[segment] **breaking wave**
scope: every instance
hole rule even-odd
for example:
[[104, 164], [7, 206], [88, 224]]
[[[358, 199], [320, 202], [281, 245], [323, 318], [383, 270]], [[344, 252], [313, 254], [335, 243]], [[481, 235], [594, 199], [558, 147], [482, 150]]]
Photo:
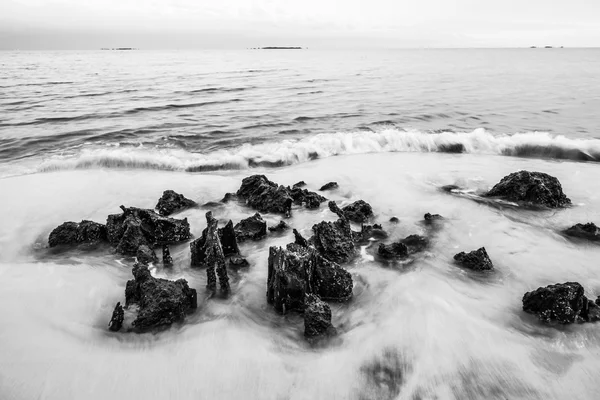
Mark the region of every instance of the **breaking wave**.
[[386, 152], [429, 152], [486, 154], [538, 158], [560, 159], [595, 162], [600, 161], [600, 139], [572, 139], [541, 132], [533, 132], [496, 136], [482, 129], [464, 133], [449, 132], [425, 133], [414, 130], [406, 131], [390, 128], [375, 132], [353, 132], [315, 135], [298, 140], [289, 140], [242, 146], [231, 149], [222, 149], [207, 153], [191, 153], [181, 149], [141, 146], [133, 148], [116, 146], [84, 149], [78, 154], [55, 156], [44, 161], [37, 170], [42, 171], [95, 168], [135, 168], [192, 172], [259, 167], [280, 167], [331, 156]]

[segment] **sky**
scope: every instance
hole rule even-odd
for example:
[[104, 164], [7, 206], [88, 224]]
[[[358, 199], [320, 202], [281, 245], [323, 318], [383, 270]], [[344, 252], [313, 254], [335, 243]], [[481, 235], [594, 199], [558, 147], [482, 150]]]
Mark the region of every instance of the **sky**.
[[305, 0], [24, 0], [0, 0], [0, 49], [96, 49], [102, 47], [135, 47], [147, 49], [208, 48], [238, 48], [291, 45], [318, 48], [354, 48], [519, 47], [552, 45], [570, 47], [600, 47], [600, 0]]

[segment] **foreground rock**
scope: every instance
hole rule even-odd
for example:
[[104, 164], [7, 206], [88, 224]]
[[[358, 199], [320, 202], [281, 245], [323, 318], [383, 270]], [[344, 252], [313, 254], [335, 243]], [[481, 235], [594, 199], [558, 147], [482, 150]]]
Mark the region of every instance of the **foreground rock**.
[[127, 282], [126, 289], [126, 308], [134, 304], [139, 306], [136, 319], [132, 322], [133, 330], [143, 332], [162, 327], [168, 326], [176, 322], [182, 322], [188, 312], [197, 307], [197, 295], [196, 290], [189, 287], [185, 278], [174, 281], [152, 277], [146, 265], [136, 264], [133, 269], [134, 279]]
[[237, 238], [235, 229], [231, 220], [222, 228], [218, 228], [218, 233], [221, 244], [223, 251], [225, 257], [229, 256], [239, 254], [239, 250]]
[[114, 310], [110, 321], [108, 326], [111, 331], [115, 332], [119, 331], [122, 327], [124, 320], [124, 312], [123, 307], [122, 307], [120, 302], [119, 301], [116, 305]]
[[182, 220], [164, 217], [151, 210], [132, 207], [128, 208], [121, 206], [123, 213], [119, 214], [109, 215], [106, 226], [108, 239], [111, 244], [115, 245], [118, 253], [129, 255], [136, 255], [138, 249], [142, 244], [152, 248], [157, 245], [176, 243], [187, 240], [191, 237], [189, 224], [187, 218]]
[[172, 190], [165, 190], [162, 196], [159, 200], [155, 208], [157, 209], [160, 215], [164, 216], [168, 216], [172, 214], [190, 208], [198, 206], [195, 201], [188, 199], [184, 196]]
[[162, 255], [163, 265], [166, 267], [172, 266], [173, 264], [173, 260], [170, 254], [170, 251], [168, 245], [164, 244], [162, 250]]
[[293, 188], [288, 188], [291, 197], [292, 197], [294, 204], [301, 205], [308, 209], [314, 209], [319, 208], [321, 203], [322, 203], [328, 200], [317, 193], [309, 191], [305, 189], [295, 187]]
[[593, 223], [589, 223], [585, 224], [577, 224], [563, 231], [565, 235], [573, 237], [580, 238], [592, 241], [600, 241], [600, 229]]
[[339, 186], [337, 182], [329, 182], [321, 187], [319, 190], [322, 191], [333, 190], [339, 188]]
[[344, 269], [320, 256], [314, 248], [292, 243], [285, 248], [273, 247], [269, 248], [267, 291], [267, 302], [273, 305], [276, 310], [283, 313], [293, 310], [303, 311], [305, 307], [305, 295], [310, 294], [316, 294], [322, 299], [338, 301], [345, 301], [351, 297], [353, 284], [351, 275]]
[[373, 217], [373, 212], [372, 208], [369, 204], [362, 200], [358, 200], [353, 203], [342, 208], [342, 210], [347, 219], [354, 222], [361, 223], [368, 222], [369, 218]]
[[525, 294], [522, 299], [523, 305], [523, 309], [525, 312], [537, 315], [540, 320], [545, 323], [556, 322], [563, 324], [568, 324], [576, 322], [592, 322], [600, 320], [600, 307], [584, 295], [584, 289], [579, 283], [573, 282], [567, 282], [560, 284], [550, 285]]
[[330, 201], [329, 206], [330, 210], [338, 215], [339, 219], [334, 222], [320, 222], [312, 227], [314, 234], [313, 241], [315, 247], [324, 258], [337, 263], [344, 263], [350, 260], [356, 256], [356, 251], [354, 245], [354, 236], [349, 222], [345, 213], [341, 211], [334, 201]]
[[252, 216], [248, 218], [242, 220], [234, 226], [235, 235], [237, 239], [237, 242], [243, 242], [247, 240], [259, 240], [263, 238], [267, 235], [267, 225], [266, 221], [264, 221], [259, 213], [257, 213]]
[[424, 251], [429, 245], [429, 240], [425, 237], [418, 235], [411, 235], [407, 237], [389, 245], [381, 244], [378, 248], [378, 255], [384, 259], [390, 260], [391, 259], [400, 259], [405, 258], [412, 254]]
[[483, 247], [469, 253], [462, 252], [454, 256], [454, 260], [460, 265], [466, 268], [477, 271], [488, 271], [494, 269], [493, 264], [486, 251], [484, 247]]
[[282, 214], [290, 217], [293, 200], [289, 194], [288, 189], [269, 180], [263, 175], [254, 175], [243, 179], [240, 189], [236, 193], [239, 198], [246, 201], [249, 206], [256, 209], [261, 212], [268, 212]]
[[138, 262], [142, 264], [146, 264], [153, 263], [158, 261], [158, 258], [156, 254], [152, 248], [145, 244], [143, 244], [138, 247], [136, 254], [136, 258]]
[[331, 322], [332, 316], [331, 309], [329, 305], [321, 300], [319, 297], [313, 294], [307, 294], [304, 301], [305, 305], [304, 316], [304, 327], [305, 325], [304, 335], [309, 341], [313, 341], [323, 337], [332, 336], [337, 333]]
[[217, 229], [218, 221], [212, 216], [212, 212], [206, 212], [207, 226], [203, 232], [201, 237], [190, 243], [191, 255], [191, 264], [194, 266], [207, 266], [207, 288], [210, 290], [215, 290], [217, 277], [218, 275], [221, 291], [228, 292], [230, 288], [229, 283], [229, 279], [227, 274], [225, 257]]
[[488, 197], [497, 197], [508, 201], [552, 208], [557, 208], [569, 206], [572, 202], [562, 191], [562, 187], [558, 179], [547, 174], [539, 172], [520, 171], [511, 174], [505, 177], [488, 192], [483, 196]]
[[83, 219], [80, 223], [72, 222], [65, 222], [52, 231], [49, 236], [49, 247], [55, 247], [61, 245], [77, 245], [85, 243], [88, 244], [95, 244], [107, 241], [107, 230], [105, 225]]

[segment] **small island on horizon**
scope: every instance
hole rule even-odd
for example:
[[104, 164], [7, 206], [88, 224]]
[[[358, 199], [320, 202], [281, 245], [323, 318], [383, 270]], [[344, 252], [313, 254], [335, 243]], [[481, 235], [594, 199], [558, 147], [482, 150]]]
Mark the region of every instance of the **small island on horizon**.
[[101, 50], [105, 50], [122, 51], [139, 50], [138, 48], [126, 47], [120, 47], [116, 48], [101, 48]]
[[299, 50], [304, 48], [297, 46], [268, 46], [266, 47], [260, 47], [252, 48], [250, 49], [257, 50]]

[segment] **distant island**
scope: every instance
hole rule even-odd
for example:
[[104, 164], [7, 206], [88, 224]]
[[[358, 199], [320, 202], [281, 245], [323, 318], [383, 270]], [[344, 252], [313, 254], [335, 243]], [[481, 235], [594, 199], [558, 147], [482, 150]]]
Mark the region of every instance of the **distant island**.
[[304, 49], [301, 47], [288, 47], [282, 46], [284, 47], [274, 46], [268, 46], [270, 47], [265, 47], [253, 48], [251, 49], [268, 50], [297, 50]]
[[119, 47], [117, 48], [101, 48], [101, 50], [110, 50], [117, 51], [134, 50], [140, 50], [136, 48], [126, 47]]

